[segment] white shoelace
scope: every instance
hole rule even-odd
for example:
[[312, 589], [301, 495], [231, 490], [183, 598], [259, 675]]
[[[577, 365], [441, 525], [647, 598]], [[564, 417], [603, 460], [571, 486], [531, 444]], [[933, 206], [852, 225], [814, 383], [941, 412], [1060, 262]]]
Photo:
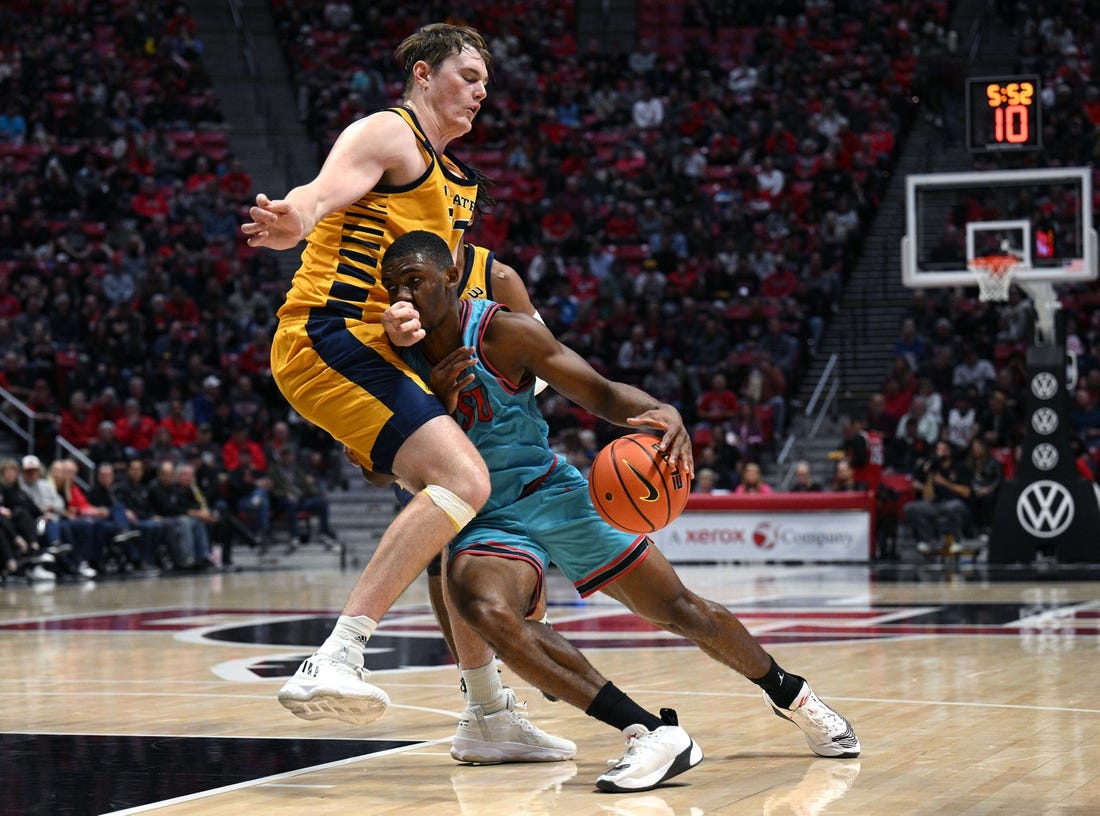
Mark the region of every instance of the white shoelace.
[[842, 717], [830, 708], [818, 700], [814, 700], [813, 711], [807, 706], [803, 706], [802, 711], [808, 720], [816, 727], [820, 729], [830, 736], [842, 733], [848, 728]]
[[625, 763], [629, 760], [636, 759], [647, 749], [652, 749], [652, 741], [645, 738], [652, 736], [653, 732], [648, 732], [642, 733], [635, 733], [628, 736], [626, 743], [626, 748], [621, 758], [608, 760], [607, 763], [611, 768]]

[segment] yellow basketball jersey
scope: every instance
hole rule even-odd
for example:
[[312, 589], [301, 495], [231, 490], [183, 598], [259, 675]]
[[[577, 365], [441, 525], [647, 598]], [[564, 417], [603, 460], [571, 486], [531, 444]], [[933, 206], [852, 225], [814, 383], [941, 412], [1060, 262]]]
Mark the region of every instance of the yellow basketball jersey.
[[493, 252], [483, 247], [475, 246], [467, 242], [464, 246], [465, 259], [460, 297], [467, 299], [493, 299], [491, 284], [491, 271], [494, 258]]
[[380, 281], [379, 267], [382, 255], [397, 237], [412, 230], [427, 230], [447, 239], [453, 253], [471, 220], [477, 195], [477, 182], [474, 172], [448, 154], [438, 157], [412, 112], [404, 108], [391, 108], [392, 112], [402, 117], [414, 131], [427, 167], [422, 176], [412, 183], [398, 187], [379, 185], [354, 203], [323, 218], [308, 237], [301, 261], [279, 315], [304, 317], [319, 308], [333, 315], [371, 324], [381, 332], [381, 315], [390, 303]]

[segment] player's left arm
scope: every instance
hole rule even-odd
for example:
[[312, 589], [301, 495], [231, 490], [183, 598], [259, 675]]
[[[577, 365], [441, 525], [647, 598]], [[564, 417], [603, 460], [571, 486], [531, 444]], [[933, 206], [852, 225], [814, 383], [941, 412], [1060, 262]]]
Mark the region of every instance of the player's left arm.
[[494, 316], [482, 342], [482, 352], [497, 370], [519, 383], [526, 371], [544, 380], [561, 395], [611, 423], [626, 427], [653, 427], [663, 431], [661, 448], [668, 453], [670, 464], [681, 464], [690, 477], [694, 475], [691, 438], [680, 414], [675, 408], [630, 385], [609, 380], [600, 374], [579, 355], [559, 342], [544, 325], [527, 316], [501, 312]]

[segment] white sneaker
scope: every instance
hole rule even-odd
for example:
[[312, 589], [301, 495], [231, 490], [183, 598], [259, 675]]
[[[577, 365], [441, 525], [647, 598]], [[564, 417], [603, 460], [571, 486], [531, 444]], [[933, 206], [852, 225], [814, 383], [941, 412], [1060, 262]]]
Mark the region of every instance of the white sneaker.
[[703, 755], [702, 750], [679, 725], [674, 711], [670, 709], [661, 709], [661, 718], [666, 724], [651, 732], [646, 727], [639, 724], [628, 726], [623, 732], [627, 739], [626, 751], [620, 759], [612, 761], [613, 767], [598, 778], [596, 784], [599, 789], [606, 792], [634, 792], [650, 790], [663, 782], [688, 770], [701, 762]]
[[468, 705], [459, 721], [456, 734], [452, 741], [451, 756], [459, 762], [490, 764], [513, 762], [554, 762], [572, 759], [576, 753], [576, 746], [573, 742], [544, 733], [515, 710], [523, 704], [517, 704], [512, 689], [506, 689], [507, 707], [487, 715], [479, 705]]
[[776, 715], [797, 725], [803, 733], [809, 746], [819, 757], [854, 758], [860, 755], [860, 743], [848, 721], [818, 698], [805, 681], [790, 710], [786, 711], [776, 706], [767, 693], [763, 693], [764, 700]]
[[27, 573], [27, 577], [33, 582], [47, 582], [54, 583], [57, 579], [55, 573], [47, 569], [40, 564], [35, 564]]
[[81, 578], [90, 579], [97, 577], [98, 572], [86, 562], [80, 562], [77, 568], [77, 573]]
[[370, 672], [363, 668], [363, 655], [357, 648], [344, 647], [339, 658], [319, 652], [306, 659], [278, 693], [278, 700], [287, 709], [300, 718], [308, 720], [332, 718], [354, 725], [368, 724], [382, 716], [389, 704], [388, 695], [381, 689], [366, 682]]

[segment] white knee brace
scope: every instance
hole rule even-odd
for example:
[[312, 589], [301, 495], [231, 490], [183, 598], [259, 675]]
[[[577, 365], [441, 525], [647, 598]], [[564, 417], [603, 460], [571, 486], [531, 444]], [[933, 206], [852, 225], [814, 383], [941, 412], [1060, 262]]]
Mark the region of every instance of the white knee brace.
[[443, 511], [453, 523], [457, 532], [464, 528], [475, 516], [476, 512], [468, 503], [448, 489], [440, 485], [428, 484], [422, 491]]

